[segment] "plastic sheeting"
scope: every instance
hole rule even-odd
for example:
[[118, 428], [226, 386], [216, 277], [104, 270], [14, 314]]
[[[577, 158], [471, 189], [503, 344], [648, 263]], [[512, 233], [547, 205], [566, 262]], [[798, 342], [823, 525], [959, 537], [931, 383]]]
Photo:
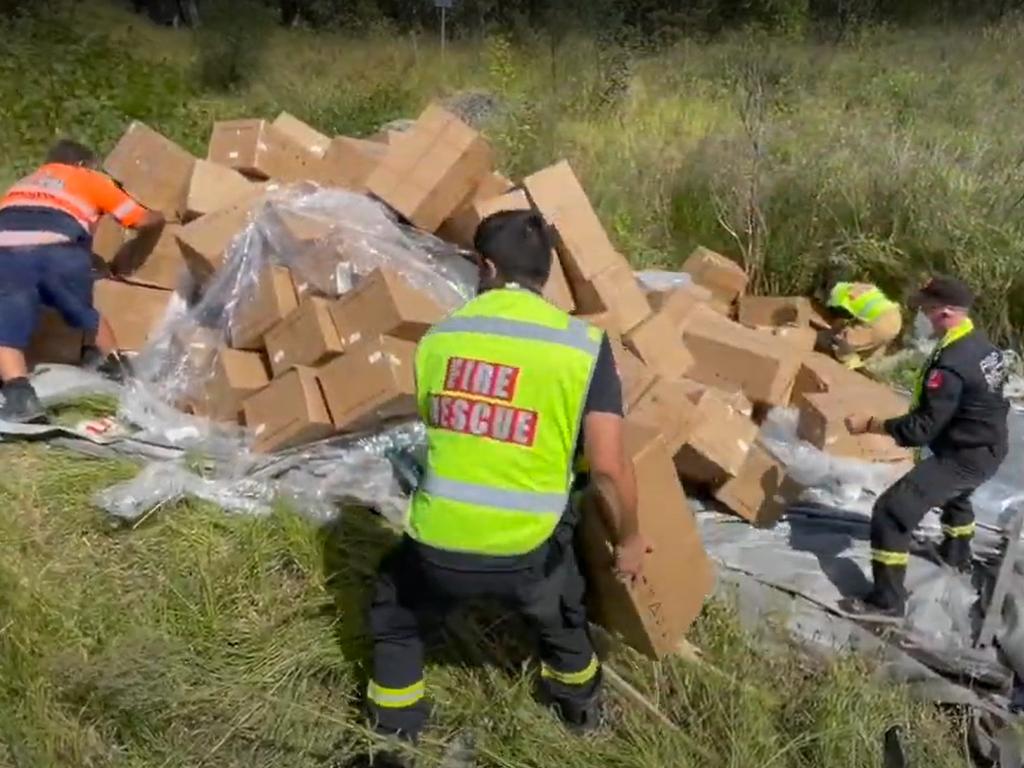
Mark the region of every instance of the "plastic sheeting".
[[169, 319], [136, 361], [137, 387], [122, 402], [122, 416], [154, 435], [162, 429], [171, 444], [187, 446], [203, 445], [219, 454], [218, 444], [244, 442], [244, 431], [212, 425], [204, 419], [184, 419], [176, 407], [189, 403], [202, 413], [206, 398], [206, 387], [215, 366], [218, 346], [225, 344], [242, 306], [255, 295], [260, 276], [273, 264], [289, 268], [300, 295], [340, 296], [353, 288], [361, 278], [380, 266], [398, 271], [411, 284], [431, 294], [444, 307], [455, 308], [471, 297], [476, 278], [475, 268], [456, 248], [432, 236], [399, 223], [384, 205], [365, 196], [341, 190], [320, 188], [312, 185], [291, 185], [272, 190], [251, 215], [249, 223], [232, 239], [222, 267], [216, 272], [197, 303]]

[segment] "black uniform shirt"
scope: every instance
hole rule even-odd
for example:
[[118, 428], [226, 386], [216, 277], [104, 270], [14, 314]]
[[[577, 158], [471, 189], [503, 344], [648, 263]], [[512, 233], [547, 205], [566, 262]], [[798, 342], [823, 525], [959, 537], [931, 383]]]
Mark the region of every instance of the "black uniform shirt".
[[989, 341], [982, 331], [976, 329], [934, 353], [923, 374], [920, 395], [915, 406], [907, 415], [887, 420], [884, 428], [901, 446], [910, 447], [926, 446], [936, 455], [948, 454], [961, 449], [986, 446], [1005, 452], [1007, 443], [1007, 424], [1008, 402], [1002, 393], [1007, 371], [1003, 353]]

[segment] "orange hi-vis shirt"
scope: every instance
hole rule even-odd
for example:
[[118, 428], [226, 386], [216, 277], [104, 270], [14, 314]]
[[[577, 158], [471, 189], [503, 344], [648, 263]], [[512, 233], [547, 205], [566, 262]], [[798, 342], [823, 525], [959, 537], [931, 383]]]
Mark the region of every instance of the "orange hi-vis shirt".
[[91, 234], [102, 214], [111, 214], [125, 227], [132, 228], [138, 225], [147, 211], [104, 173], [79, 166], [60, 164], [46, 164], [14, 185], [0, 201], [0, 211], [12, 208], [50, 209], [68, 215], [81, 225], [86, 232]]

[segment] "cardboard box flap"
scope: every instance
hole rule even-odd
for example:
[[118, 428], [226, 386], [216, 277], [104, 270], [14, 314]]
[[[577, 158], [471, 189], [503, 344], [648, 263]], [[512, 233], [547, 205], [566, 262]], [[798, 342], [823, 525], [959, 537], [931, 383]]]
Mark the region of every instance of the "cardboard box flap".
[[301, 120], [287, 112], [281, 112], [271, 125], [277, 130], [308, 151], [318, 157], [322, 157], [330, 144], [330, 138]]
[[185, 211], [187, 191], [195, 159], [192, 154], [141, 122], [135, 121], [129, 127], [104, 162], [104, 170], [120, 183], [127, 192], [140, 203], [148, 208], [161, 211], [171, 220], [179, 220]]

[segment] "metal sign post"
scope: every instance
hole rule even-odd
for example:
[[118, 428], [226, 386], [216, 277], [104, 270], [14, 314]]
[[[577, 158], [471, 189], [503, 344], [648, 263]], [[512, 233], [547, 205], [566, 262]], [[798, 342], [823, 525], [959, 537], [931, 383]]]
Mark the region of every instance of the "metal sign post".
[[441, 49], [442, 61], [444, 61], [446, 53], [447, 37], [447, 12], [454, 7], [454, 0], [433, 0], [435, 7], [440, 9], [441, 25]]

